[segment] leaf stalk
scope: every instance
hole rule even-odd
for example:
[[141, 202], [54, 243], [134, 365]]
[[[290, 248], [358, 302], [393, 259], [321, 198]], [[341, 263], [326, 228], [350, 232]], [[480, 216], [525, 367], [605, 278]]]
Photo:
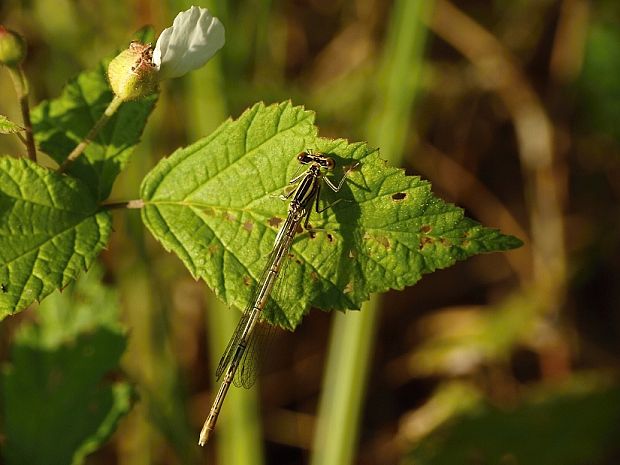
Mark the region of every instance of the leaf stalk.
[[114, 114], [118, 109], [123, 101], [124, 100], [115, 95], [111, 102], [108, 105], [104, 112], [85, 137], [73, 150], [68, 156], [66, 160], [62, 163], [58, 169], [59, 174], [65, 172], [72, 163], [81, 155], [107, 122]]
[[114, 202], [105, 203], [101, 206], [105, 209], [109, 210], [126, 208], [127, 209], [139, 209], [143, 208], [145, 204], [142, 199], [136, 199], [128, 201]]

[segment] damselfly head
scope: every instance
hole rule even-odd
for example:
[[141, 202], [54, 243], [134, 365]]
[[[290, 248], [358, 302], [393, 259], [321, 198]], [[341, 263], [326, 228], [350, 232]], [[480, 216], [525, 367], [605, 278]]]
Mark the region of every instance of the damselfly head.
[[314, 163], [320, 167], [328, 170], [332, 170], [335, 166], [335, 161], [331, 158], [322, 153], [315, 153], [308, 151], [302, 152], [297, 156], [298, 161], [303, 164], [309, 164]]

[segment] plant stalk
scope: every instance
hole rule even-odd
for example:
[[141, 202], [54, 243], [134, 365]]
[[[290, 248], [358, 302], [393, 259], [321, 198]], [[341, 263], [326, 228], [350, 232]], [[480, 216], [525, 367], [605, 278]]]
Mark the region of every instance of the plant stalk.
[[102, 205], [103, 208], [109, 210], [126, 208], [127, 209], [139, 209], [144, 208], [144, 201], [141, 199], [134, 199], [134, 200], [115, 202], [109, 202]]
[[104, 112], [85, 137], [73, 150], [68, 156], [66, 160], [62, 163], [58, 169], [59, 174], [65, 172], [70, 165], [78, 158], [97, 135], [102, 128], [118, 109], [123, 101], [123, 100], [115, 95], [111, 102], [109, 104]]

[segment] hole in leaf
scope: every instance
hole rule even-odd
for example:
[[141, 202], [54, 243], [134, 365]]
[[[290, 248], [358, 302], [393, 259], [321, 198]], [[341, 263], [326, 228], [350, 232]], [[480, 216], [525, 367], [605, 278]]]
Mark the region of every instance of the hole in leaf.
[[335, 239], [334, 238], [332, 235], [333, 234], [327, 233], [326, 236], [329, 242], [334, 242]]
[[407, 194], [402, 192], [398, 193], [396, 193], [392, 195], [392, 199], [395, 201], [400, 201], [404, 200], [407, 196]]
[[0, 287], [1, 288], [1, 292], [3, 293], [7, 293], [8, 292], [8, 288], [7, 284], [3, 283], [2, 283]]

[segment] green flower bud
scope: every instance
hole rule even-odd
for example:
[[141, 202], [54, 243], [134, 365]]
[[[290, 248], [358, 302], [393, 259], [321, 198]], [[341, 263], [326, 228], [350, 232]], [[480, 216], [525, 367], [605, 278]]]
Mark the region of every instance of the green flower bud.
[[138, 42], [132, 42], [129, 47], [114, 58], [110, 63], [108, 67], [108, 78], [112, 89], [117, 96], [124, 101], [138, 99], [152, 94], [157, 91], [158, 83], [158, 72], [152, 61], [153, 48], [148, 44], [142, 44]]
[[7, 29], [3, 26], [0, 26], [0, 63], [10, 67], [14, 67], [20, 64], [26, 56], [26, 44], [23, 38], [15, 32]]

